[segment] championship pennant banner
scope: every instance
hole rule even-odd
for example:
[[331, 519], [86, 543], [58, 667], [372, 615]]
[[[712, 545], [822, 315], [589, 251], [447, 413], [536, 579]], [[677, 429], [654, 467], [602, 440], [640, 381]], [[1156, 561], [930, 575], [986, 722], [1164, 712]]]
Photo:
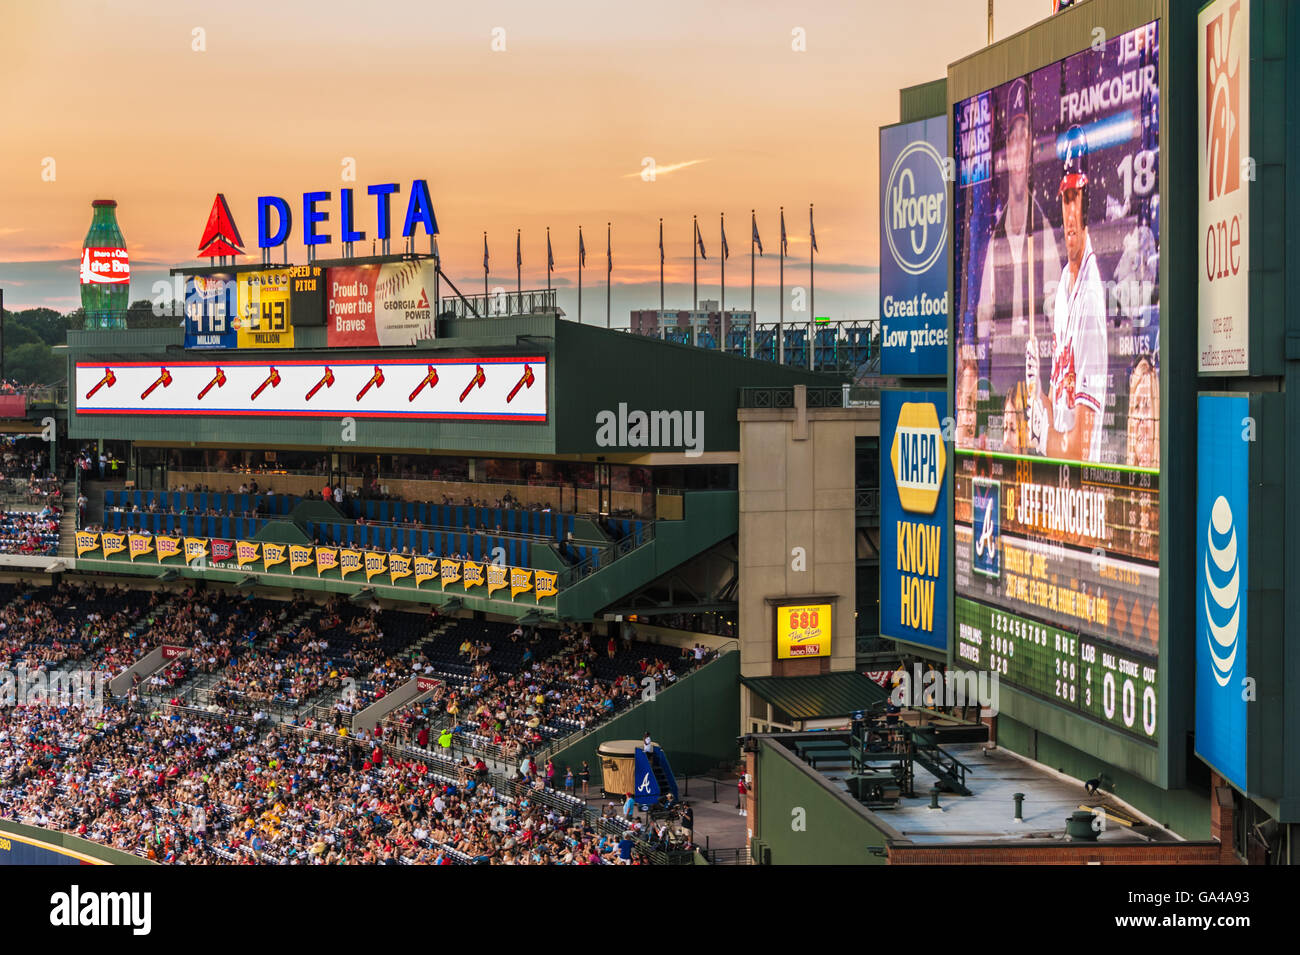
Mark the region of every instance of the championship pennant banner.
[[328, 361], [186, 361], [171, 363], [77, 363], [75, 401], [78, 414], [261, 416], [394, 418], [544, 422], [547, 417], [547, 361], [542, 355], [516, 358], [439, 358], [433, 361], [393, 360], [378, 362], [351, 360]]
[[558, 573], [478, 562], [325, 547], [131, 533], [77, 531], [74, 539], [78, 556], [107, 557], [124, 554], [114, 559], [165, 564], [172, 559], [202, 568], [210, 561], [212, 568], [222, 570], [241, 569], [261, 561], [261, 571], [273, 577], [283, 576], [343, 579], [364, 570], [366, 581], [387, 574], [393, 586], [418, 590], [431, 581], [440, 589], [464, 593], [477, 586], [487, 586], [488, 596], [509, 586], [512, 600], [531, 592], [537, 602], [558, 595]]

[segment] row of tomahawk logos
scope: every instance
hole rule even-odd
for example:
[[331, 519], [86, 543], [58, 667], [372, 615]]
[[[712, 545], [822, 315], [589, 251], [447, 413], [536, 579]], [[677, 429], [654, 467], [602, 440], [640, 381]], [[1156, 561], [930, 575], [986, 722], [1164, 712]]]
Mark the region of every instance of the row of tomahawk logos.
[[[426, 388], [431, 389], [439, 384], [440, 376], [434, 364], [428, 364], [425, 374], [408, 396], [408, 402], [413, 403]], [[306, 392], [304, 401], [309, 401], [323, 388], [332, 388], [338, 378], [332, 366], [326, 365], [321, 378]], [[277, 389], [282, 380], [279, 369], [269, 364], [267, 377], [252, 391], [249, 401], [255, 401], [268, 387]], [[159, 366], [159, 376], [144, 389], [140, 396], [142, 402], [159, 387], [169, 388], [175, 378], [166, 366]], [[486, 384], [487, 378], [483, 366], [479, 364], [459, 395], [459, 400], [462, 404], [476, 387], [481, 388]], [[356, 394], [356, 402], [360, 401], [372, 387], [382, 387], [386, 380], [384, 369], [376, 363], [372, 373]], [[507, 395], [506, 402], [510, 404], [523, 387], [531, 388], [536, 378], [531, 366], [525, 362], [523, 374]], [[197, 392], [197, 400], [202, 401], [205, 396], [215, 388], [223, 388], [228, 379], [224, 370], [217, 365], [213, 377]], [[85, 399], [89, 400], [104, 387], [113, 387], [117, 382], [117, 376], [112, 369], [106, 367], [103, 376], [86, 392]], [[350, 371], [362, 366], [342, 366]]]
[[241, 569], [260, 562], [263, 572], [284, 563], [291, 575], [324, 577], [337, 571], [339, 580], [364, 570], [366, 582], [385, 574], [393, 586], [405, 579], [417, 589], [430, 580], [440, 584], [443, 590], [458, 582], [466, 593], [474, 586], [484, 586], [488, 596], [509, 586], [512, 600], [531, 592], [538, 601], [558, 594], [558, 573], [488, 562], [355, 550], [346, 548], [131, 533], [77, 531], [76, 548], [78, 557], [99, 551], [105, 559], [124, 551], [133, 563], [140, 557], [164, 566], [170, 558], [190, 566]]

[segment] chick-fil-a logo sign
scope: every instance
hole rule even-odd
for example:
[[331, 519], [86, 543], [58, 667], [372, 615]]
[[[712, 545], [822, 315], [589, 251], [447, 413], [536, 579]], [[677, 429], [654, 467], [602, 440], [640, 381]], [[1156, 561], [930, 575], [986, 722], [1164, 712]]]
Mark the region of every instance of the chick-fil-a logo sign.
[[1208, 199], [1212, 201], [1221, 196], [1236, 191], [1240, 184], [1241, 151], [1240, 146], [1240, 92], [1241, 70], [1242, 48], [1241, 4], [1237, 2], [1206, 24], [1205, 48], [1206, 118], [1205, 147], [1208, 172]]

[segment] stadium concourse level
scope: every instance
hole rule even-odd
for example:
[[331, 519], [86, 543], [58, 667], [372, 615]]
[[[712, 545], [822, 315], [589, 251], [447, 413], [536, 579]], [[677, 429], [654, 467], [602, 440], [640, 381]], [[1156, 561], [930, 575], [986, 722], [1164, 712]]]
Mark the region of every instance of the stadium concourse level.
[[[348, 497], [335, 505], [353, 521], [334, 523], [304, 522], [304, 528], [317, 544], [488, 561], [499, 547], [511, 566], [531, 566], [531, 546], [552, 542], [569, 563], [599, 558], [601, 548], [573, 542], [576, 515], [512, 506], [509, 500], [492, 507], [465, 504], [363, 500]], [[249, 539], [270, 520], [287, 518], [304, 499], [298, 496], [248, 493], [120, 491], [105, 492], [103, 529], [113, 531], [131, 530], [199, 537]], [[630, 535], [645, 536], [645, 520], [612, 519], [601, 522], [609, 536], [618, 541]]]
[[0, 817], [64, 832], [167, 864], [638, 864], [646, 859], [643, 822], [594, 820], [581, 800], [476, 772], [467, 765], [444, 767], [385, 754], [381, 746], [305, 737], [277, 723], [250, 723], [112, 704], [103, 712], [50, 704], [25, 704], [0, 711]]

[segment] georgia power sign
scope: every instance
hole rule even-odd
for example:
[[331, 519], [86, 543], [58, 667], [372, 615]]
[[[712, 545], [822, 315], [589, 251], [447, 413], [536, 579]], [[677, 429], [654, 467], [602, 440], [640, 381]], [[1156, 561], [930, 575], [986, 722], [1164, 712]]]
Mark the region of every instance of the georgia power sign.
[[947, 606], [948, 548], [946, 482], [947, 454], [937, 409], [947, 400], [944, 392], [883, 391], [882, 396], [882, 438], [888, 450], [887, 464], [882, 467], [881, 582], [881, 635], [944, 650], [947, 644]]
[[882, 371], [886, 374], [944, 375], [946, 367], [948, 294], [946, 251], [949, 213], [943, 153], [946, 149], [947, 125], [943, 117], [880, 129], [880, 180]]

